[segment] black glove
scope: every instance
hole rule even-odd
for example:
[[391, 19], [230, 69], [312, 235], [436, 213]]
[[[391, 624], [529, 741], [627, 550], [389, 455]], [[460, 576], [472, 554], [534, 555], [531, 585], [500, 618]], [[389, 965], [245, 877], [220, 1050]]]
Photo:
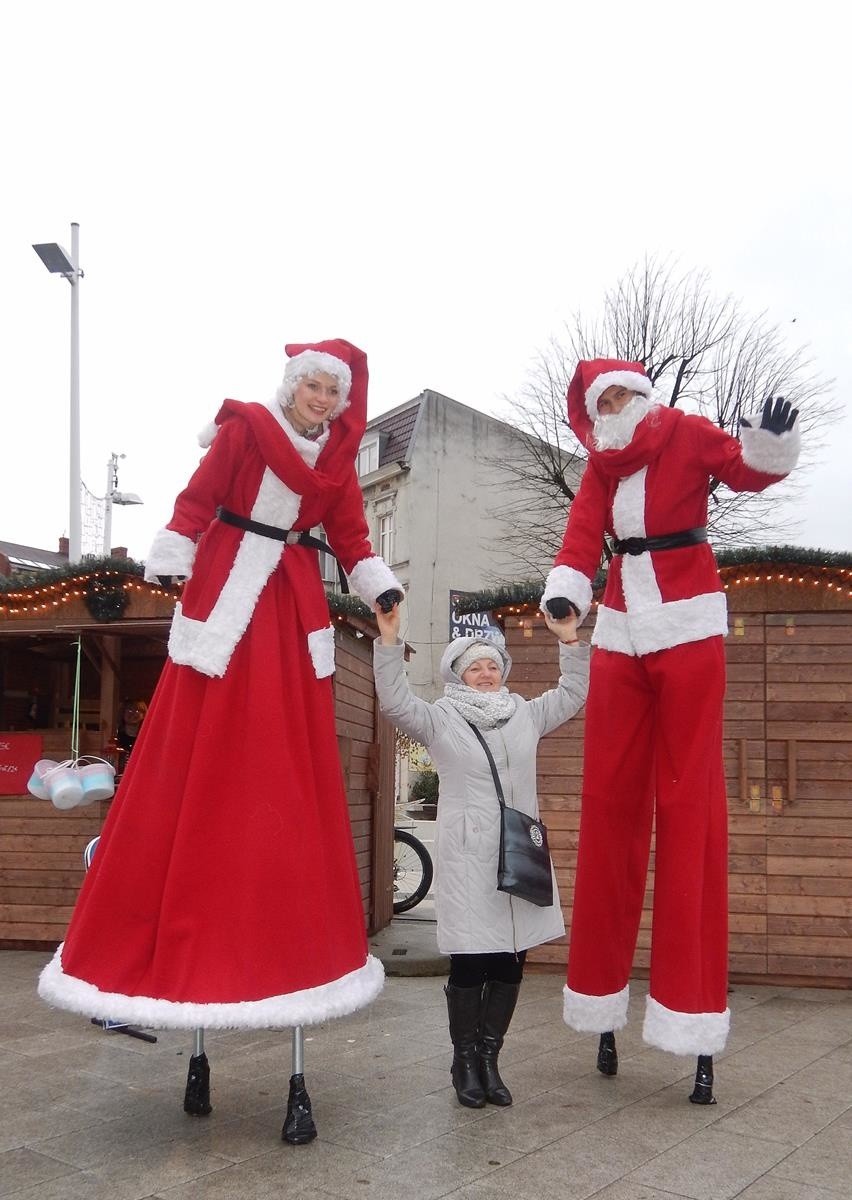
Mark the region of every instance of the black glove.
[[572, 611], [579, 620], [580, 614], [580, 610], [573, 602], [563, 597], [554, 597], [546, 602], [546, 606], [550, 614], [554, 619], [559, 620], [567, 618]]
[[397, 589], [388, 589], [376, 597], [376, 602], [383, 613], [390, 613], [396, 604], [401, 603], [404, 597], [402, 593]]
[[162, 588], [171, 588], [175, 584], [182, 584], [185, 580], [185, 576], [158, 575], [157, 578]]
[[[791, 404], [782, 397], [774, 398], [770, 396], [765, 401], [761, 415], [760, 427], [776, 435], [791, 431], [798, 416], [798, 409], [792, 408]], [[741, 418], [741, 425], [749, 428], [753, 426], [747, 418]]]

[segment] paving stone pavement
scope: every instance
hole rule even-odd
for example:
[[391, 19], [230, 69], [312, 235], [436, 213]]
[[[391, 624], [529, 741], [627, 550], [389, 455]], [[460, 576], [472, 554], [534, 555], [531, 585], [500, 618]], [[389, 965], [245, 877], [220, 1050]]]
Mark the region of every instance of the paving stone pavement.
[[[510, 1109], [465, 1110], [457, 1104], [449, 1082], [450, 1047], [442, 989], [444, 964], [434, 946], [434, 924], [397, 920], [371, 943], [391, 972], [376, 1003], [356, 1015], [306, 1030], [305, 1070], [320, 1137], [305, 1147], [290, 1147], [279, 1140], [291, 1062], [287, 1032], [208, 1033], [214, 1112], [206, 1118], [188, 1117], [181, 1106], [192, 1035], [161, 1031], [154, 1046], [103, 1030], [81, 1017], [48, 1008], [35, 997], [36, 977], [49, 954], [0, 950], [0, 1199], [5, 1200], [262, 1200], [267, 1197], [418, 1200], [526, 1200], [533, 1197], [609, 1200], [849, 1200], [852, 1185], [852, 991], [733, 985], [731, 992], [732, 1032], [727, 1052], [715, 1058], [717, 1106], [702, 1108], [687, 1103], [695, 1063], [645, 1047], [640, 1038], [645, 984], [633, 984], [629, 1025], [619, 1036], [619, 1075], [604, 1079], [594, 1068], [596, 1038], [569, 1031], [561, 1019], [561, 975], [529, 974], [500, 1061], [516, 1100]], [[400, 960], [416, 965], [403, 975]]]

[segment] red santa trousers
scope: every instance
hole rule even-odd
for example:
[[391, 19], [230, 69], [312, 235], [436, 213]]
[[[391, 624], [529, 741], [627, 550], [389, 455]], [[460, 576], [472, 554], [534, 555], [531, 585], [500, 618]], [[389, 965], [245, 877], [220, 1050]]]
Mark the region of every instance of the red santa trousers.
[[643, 1035], [650, 1044], [680, 1054], [711, 1054], [723, 1049], [729, 1025], [727, 1002], [727, 815], [722, 753], [722, 734], [725, 664], [723, 639], [714, 637], [635, 657], [598, 648], [594, 650], [586, 715], [585, 758], [579, 848], [565, 1000], [565, 1022], [589, 1033], [617, 1029], [626, 1023], [629, 979], [641, 916], [654, 817], [656, 813], [653, 916], [649, 990]]

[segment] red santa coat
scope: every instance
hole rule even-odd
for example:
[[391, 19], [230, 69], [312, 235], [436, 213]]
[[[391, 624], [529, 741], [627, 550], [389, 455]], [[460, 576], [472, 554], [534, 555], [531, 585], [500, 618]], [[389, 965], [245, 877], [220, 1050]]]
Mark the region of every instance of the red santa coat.
[[333, 639], [315, 552], [226, 525], [214, 518], [217, 505], [281, 528], [309, 529], [320, 522], [365, 601], [400, 583], [371, 551], [353, 461], [365, 415], [366, 363], [354, 363], [350, 409], [316, 443], [298, 437], [281, 415], [259, 405], [224, 404], [211, 448], [178, 501], [168, 527], [158, 535], [147, 565], [148, 574], [190, 574], [172, 631], [169, 655], [62, 945], [40, 978], [39, 993], [50, 1002], [88, 1015], [161, 1027], [267, 1027], [311, 1023], [353, 1011], [373, 999], [383, 984], [382, 964], [368, 955], [359, 883], [336, 740], [332, 687]]
[[[571, 508], [562, 545], [548, 578], [542, 604], [555, 595], [570, 598], [585, 616], [591, 604], [591, 583], [600, 562], [603, 532], [620, 539], [660, 536], [707, 525], [708, 480], [715, 476], [735, 491], [761, 491], [784, 476], [795, 462], [799, 440], [785, 440], [760, 429], [744, 429], [740, 442], [704, 418], [657, 404], [640, 424], [628, 446], [622, 450], [592, 451], [579, 490]], [[655, 551], [615, 557], [610, 565], [605, 592], [598, 611], [593, 644], [626, 654], [641, 655], [727, 632], [727, 607], [712, 550], [706, 542], [672, 551]]]

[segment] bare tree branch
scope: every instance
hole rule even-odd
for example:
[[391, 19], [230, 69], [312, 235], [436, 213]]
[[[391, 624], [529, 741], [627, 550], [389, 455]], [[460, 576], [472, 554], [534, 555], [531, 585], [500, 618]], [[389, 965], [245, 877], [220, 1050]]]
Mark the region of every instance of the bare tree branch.
[[733, 493], [717, 480], [711, 482], [708, 527], [713, 543], [727, 547], [762, 544], [779, 536], [789, 539], [794, 529], [782, 520], [783, 503], [796, 495], [803, 473], [817, 460], [831, 404], [831, 383], [819, 375], [803, 348], [790, 348], [780, 327], [768, 323], [764, 315], [748, 316], [734, 297], [714, 295], [706, 271], [679, 273], [671, 262], [650, 257], [633, 267], [604, 294], [600, 312], [589, 319], [578, 312], [538, 355], [518, 395], [504, 399], [507, 420], [520, 431], [516, 459], [498, 463], [505, 477], [504, 497], [492, 513], [513, 521], [514, 533], [501, 539], [495, 559], [495, 578], [516, 579], [522, 566], [530, 577], [544, 575], [561, 543], [565, 521], [587, 458], [568, 425], [564, 398], [577, 360], [605, 357], [642, 362], [662, 401], [699, 414], [738, 437], [741, 417], [759, 412], [767, 395], [782, 395], [799, 408], [803, 442], [802, 459], [793, 477], [763, 494]]

